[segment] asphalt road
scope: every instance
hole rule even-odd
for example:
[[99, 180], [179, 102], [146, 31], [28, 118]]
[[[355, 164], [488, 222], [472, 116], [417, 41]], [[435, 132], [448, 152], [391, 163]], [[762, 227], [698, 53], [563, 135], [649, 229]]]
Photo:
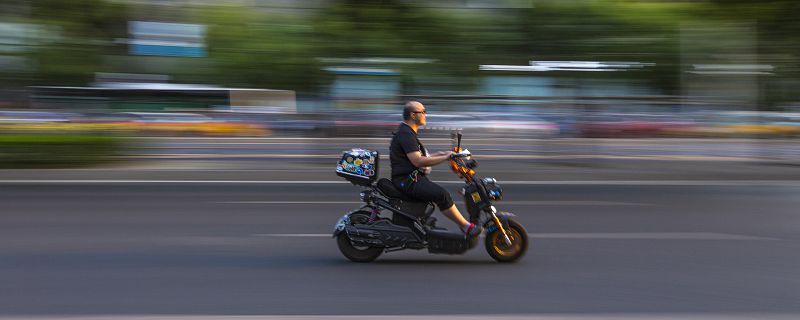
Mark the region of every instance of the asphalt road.
[[[341, 256], [329, 236], [337, 217], [358, 206], [358, 188], [343, 183], [139, 182], [50, 182], [20, 181], [0, 183], [0, 316], [31, 315], [143, 314], [180, 315], [261, 315], [292, 314], [313, 315], [446, 314], [465, 315], [504, 314], [800, 314], [800, 196], [800, 184], [753, 185], [742, 181], [727, 185], [703, 184], [650, 185], [633, 182], [618, 184], [514, 184], [505, 186], [506, 198], [497, 207], [517, 213], [534, 241], [528, 253], [518, 264], [497, 264], [479, 247], [462, 256], [432, 255], [419, 251], [388, 253], [372, 264], [353, 264]], [[198, 170], [180, 179], [203, 180], [203, 173]], [[455, 193], [457, 184], [445, 185]]]

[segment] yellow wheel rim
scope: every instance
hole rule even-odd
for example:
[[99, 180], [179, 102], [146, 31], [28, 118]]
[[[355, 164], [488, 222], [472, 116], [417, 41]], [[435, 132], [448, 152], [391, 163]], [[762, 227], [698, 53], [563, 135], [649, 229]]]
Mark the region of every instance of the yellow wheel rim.
[[502, 256], [512, 256], [518, 253], [522, 248], [521, 237], [518, 231], [514, 228], [509, 228], [505, 230], [511, 240], [511, 244], [510, 246], [506, 244], [500, 231], [493, 232], [491, 236], [491, 243], [494, 251]]

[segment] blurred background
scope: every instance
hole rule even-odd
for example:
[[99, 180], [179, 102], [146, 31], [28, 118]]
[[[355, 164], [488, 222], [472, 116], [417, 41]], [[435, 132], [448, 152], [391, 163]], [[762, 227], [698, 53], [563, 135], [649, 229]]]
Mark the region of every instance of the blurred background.
[[120, 0], [40, 1], [7, 0], [2, 3], [0, 30], [0, 117], [4, 131], [119, 131], [136, 135], [199, 135], [236, 136], [376, 134], [388, 136], [404, 101], [417, 98], [432, 109], [431, 128], [461, 128], [479, 135], [489, 131], [526, 138], [574, 137], [631, 138], [645, 137], [790, 138], [799, 134], [800, 78], [795, 1], [534, 1], [530, 0], [392, 1], [218, 1]]
[[[714, 0], [380, 0], [4, 0], [0, 2], [0, 284], [0, 316], [26, 314], [526, 314], [678, 314], [788, 314], [787, 319], [800, 318], [800, 252], [797, 214], [800, 168], [800, 1]], [[356, 147], [377, 150], [382, 154], [381, 177], [389, 177], [388, 146], [406, 100], [420, 100], [428, 109], [428, 125], [420, 130], [421, 140], [433, 151], [449, 149], [452, 130], [464, 132], [464, 144], [480, 163], [479, 175], [496, 177], [508, 195], [502, 209], [517, 212], [534, 242], [528, 256], [518, 265], [497, 267], [478, 249], [465, 256], [432, 256], [422, 252], [391, 253], [369, 267], [345, 262], [328, 236], [337, 217], [359, 206], [358, 189], [333, 175], [341, 151]], [[459, 181], [442, 165], [431, 174], [458, 199]], [[364, 276], [380, 293], [354, 290], [353, 274]], [[385, 300], [409, 303], [385, 305]]]

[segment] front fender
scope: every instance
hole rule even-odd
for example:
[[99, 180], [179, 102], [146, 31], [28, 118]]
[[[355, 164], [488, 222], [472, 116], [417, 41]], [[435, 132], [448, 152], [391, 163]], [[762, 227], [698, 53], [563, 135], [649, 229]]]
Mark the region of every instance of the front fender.
[[[504, 228], [508, 228], [509, 226], [508, 220], [509, 221], [511, 220], [518, 215], [516, 215], [510, 212], [496, 212], [495, 214], [501, 222], [502, 223]], [[498, 230], [497, 226], [495, 226], [493, 219], [491, 219], [487, 221], [486, 226], [487, 234]]]
[[505, 221], [512, 218], [518, 216], [510, 212], [497, 212], [496, 214], [501, 221]]

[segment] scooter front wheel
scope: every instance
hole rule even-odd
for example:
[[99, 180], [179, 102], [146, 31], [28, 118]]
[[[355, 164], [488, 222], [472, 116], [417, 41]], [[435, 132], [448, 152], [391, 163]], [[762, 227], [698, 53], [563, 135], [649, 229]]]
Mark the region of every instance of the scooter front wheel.
[[[378, 258], [383, 252], [383, 248], [378, 247], [360, 246], [354, 245], [343, 230], [337, 237], [337, 244], [340, 251], [345, 257], [354, 262], [371, 262]], [[357, 212], [350, 215], [350, 222], [353, 224], [361, 224], [366, 223], [369, 219], [369, 212]]]
[[487, 251], [492, 258], [499, 262], [514, 262], [521, 258], [526, 253], [528, 246], [528, 241], [527, 232], [521, 224], [513, 220], [508, 220], [508, 226], [505, 230], [511, 241], [510, 245], [506, 242], [501, 231], [497, 228], [491, 232], [486, 234], [485, 245]]

